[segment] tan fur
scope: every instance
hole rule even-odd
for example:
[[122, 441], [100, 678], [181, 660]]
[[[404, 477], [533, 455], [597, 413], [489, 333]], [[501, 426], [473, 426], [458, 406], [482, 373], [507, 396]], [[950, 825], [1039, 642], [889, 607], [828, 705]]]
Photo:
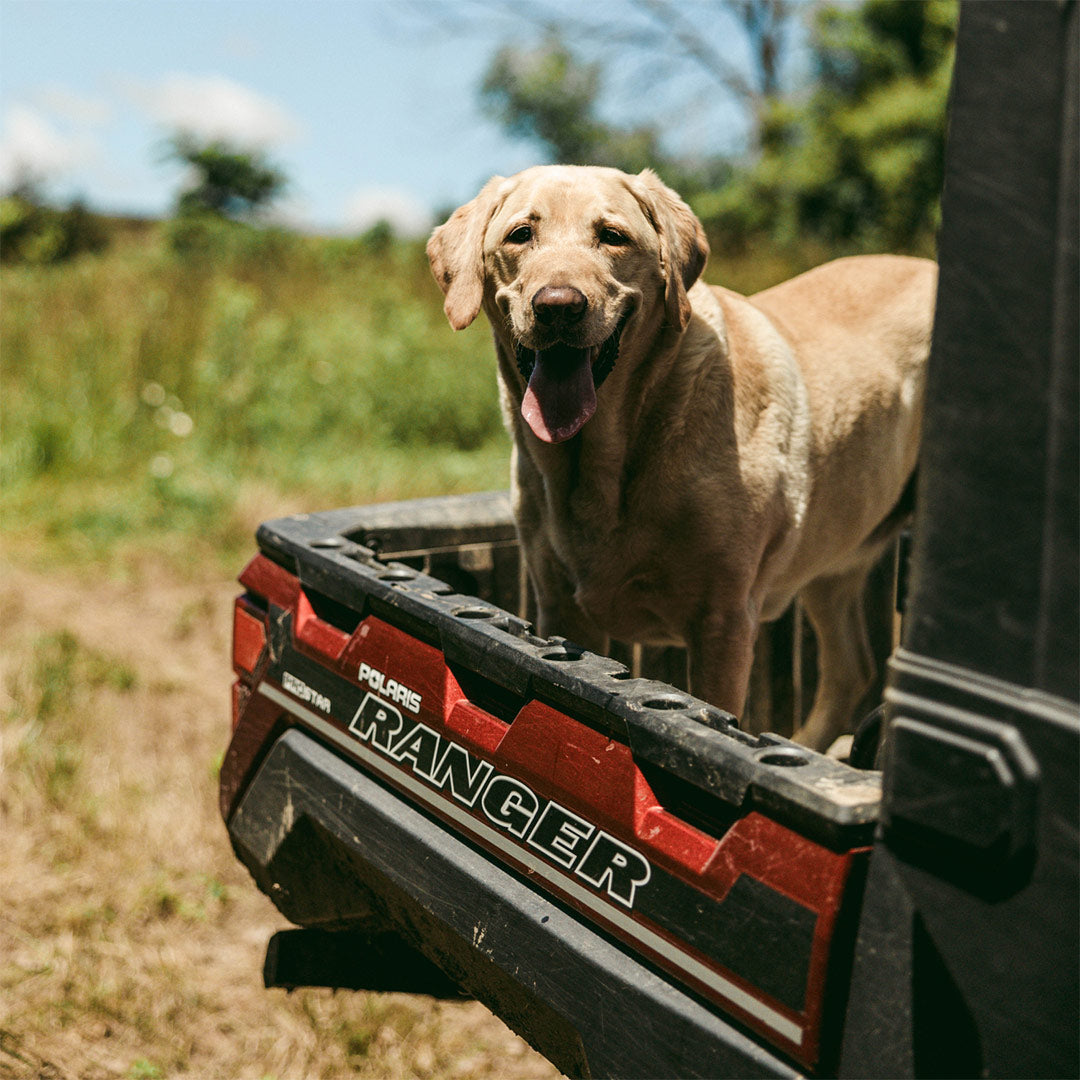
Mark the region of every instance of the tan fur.
[[[605, 650], [608, 638], [688, 646], [692, 692], [738, 715], [744, 704], [757, 624], [776, 617], [801, 593], [819, 641], [821, 675], [812, 713], [795, 738], [822, 750], [844, 731], [873, 673], [860, 601], [866, 574], [889, 540], [874, 532], [895, 505], [915, 466], [937, 269], [927, 260], [877, 255], [837, 260], [749, 298], [697, 281], [709, 251], [701, 225], [683, 201], [648, 171], [634, 177], [610, 169], [552, 166], [494, 180], [433, 233], [427, 249], [453, 327], [466, 327], [483, 308], [493, 328], [506, 422], [514, 438], [513, 499], [543, 634], [560, 633], [593, 650]], [[562, 340], [581, 348], [600, 344], [628, 314], [614, 370], [596, 391], [596, 412], [572, 438], [554, 445], [538, 438], [520, 416], [525, 384], [515, 361], [515, 347], [547, 348], [531, 302], [542, 288], [570, 286], [588, 299], [587, 314]], [[618, 229], [629, 242], [613, 248], [598, 240], [604, 226]], [[528, 244], [507, 242], [524, 222], [533, 232]]]

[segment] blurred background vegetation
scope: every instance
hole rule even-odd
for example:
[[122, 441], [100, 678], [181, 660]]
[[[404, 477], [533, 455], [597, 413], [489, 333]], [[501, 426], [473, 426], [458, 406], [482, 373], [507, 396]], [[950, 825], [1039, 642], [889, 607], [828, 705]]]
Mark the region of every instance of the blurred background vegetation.
[[[0, 200], [0, 607], [0, 894], [0, 1076], [290, 1076], [547, 1077], [552, 1070], [488, 1016], [480, 1005], [314, 989], [266, 993], [258, 976], [264, 942], [282, 922], [236, 861], [220, 824], [215, 783], [227, 734], [231, 578], [249, 558], [258, 521], [305, 510], [507, 485], [509, 446], [501, 425], [489, 331], [482, 319], [458, 335], [449, 330], [420, 239], [397, 236], [386, 221], [357, 236], [311, 236], [270, 224], [290, 177], [262, 152], [175, 132], [146, 154], [185, 165], [185, 178], [164, 220], [106, 217], [83, 204], [53, 205], [29, 176]], [[535, 159], [656, 168], [703, 217], [714, 249], [706, 279], [751, 293], [836, 255], [877, 249], [933, 254], [955, 6], [931, 0], [799, 4], [783, 0], [623, 0], [625, 23], [602, 25], [606, 5], [562, 5], [553, 24], [551, 0], [418, 4], [436, 32], [484, 32], [493, 56], [477, 92], [484, 108], [535, 153]], [[747, 135], [728, 146], [706, 103], [720, 99], [736, 111]], [[612, 91], [620, 83], [643, 102], [613, 120]], [[688, 143], [671, 137], [687, 123], [710, 136]], [[513, 46], [490, 33], [497, 9]], [[668, 127], [642, 126], [640, 116], [663, 114]]]
[[[189, 179], [165, 222], [104, 218], [82, 205], [51, 207], [28, 182], [0, 201], [0, 372], [0, 482], [6, 548], [33, 559], [121, 566], [132, 551], [152, 546], [176, 563], [236, 567], [258, 519], [296, 510], [506, 485], [508, 445], [500, 423], [488, 331], [479, 324], [457, 336], [449, 332], [420, 240], [399, 238], [384, 224], [353, 238], [302, 235], [265, 224], [264, 212], [287, 187], [287, 177], [260, 153], [218, 143], [198, 143], [180, 131], [164, 152], [187, 163]], [[652, 166], [687, 198], [706, 225], [714, 248], [707, 279], [750, 293], [839, 254], [885, 250], [933, 255], [956, 5], [944, 0], [883, 0], [814, 7], [804, 43], [809, 69], [799, 81], [781, 78], [797, 18], [806, 22], [808, 8], [786, 0], [726, 0], [721, 6], [738, 21], [750, 63], [736, 74], [710, 39], [710, 5], [639, 0], [655, 31], [650, 46], [657, 68], [691, 63], [744, 111], [750, 136], [739, 153], [673, 153], [654, 127], [613, 124], [600, 110], [605, 81], [618, 58], [584, 61], [570, 44], [589, 32], [588, 15], [554, 24], [521, 10], [523, 33], [495, 53], [478, 93], [490, 114], [537, 151], [537, 160], [614, 165], [632, 171]]]
[[[633, 172], [650, 166], [686, 197], [705, 224], [719, 257], [765, 246], [786, 249], [797, 266], [801, 244], [822, 245], [829, 253], [884, 250], [932, 254], [942, 180], [946, 102], [951, 71], [957, 6], [948, 0], [871, 0], [861, 3], [807, 5], [796, 0], [734, 0], [686, 5], [643, 0], [634, 5], [649, 16], [627, 41], [585, 17], [567, 27], [541, 23], [541, 39], [533, 46], [505, 45], [494, 57], [480, 90], [487, 109], [511, 131], [531, 141], [551, 160], [612, 166]], [[647, 47], [658, 70], [639, 72], [640, 94], [662, 93], [665, 79], [692, 66], [701, 73], [697, 92], [729, 97], [745, 115], [748, 144], [736, 153], [669, 152], [656, 126], [618, 127], [600, 118], [605, 77], [616, 63], [582, 62], [568, 42], [606, 35], [623, 46]], [[807, 70], [798, 80], [785, 75], [799, 25], [808, 13]], [[732, 42], [718, 40], [736, 27], [746, 61], [736, 66], [729, 57]]]

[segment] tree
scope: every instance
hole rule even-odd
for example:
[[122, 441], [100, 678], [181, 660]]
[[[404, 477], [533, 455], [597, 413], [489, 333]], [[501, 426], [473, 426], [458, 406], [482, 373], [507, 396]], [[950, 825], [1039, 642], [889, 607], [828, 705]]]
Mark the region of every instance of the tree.
[[598, 119], [597, 102], [601, 87], [601, 68], [598, 63], [584, 64], [574, 57], [559, 34], [551, 30], [536, 48], [505, 46], [495, 54], [481, 86], [481, 99], [485, 108], [510, 134], [538, 142], [555, 161], [567, 164], [604, 164], [630, 171], [638, 171], [662, 157], [654, 130], [645, 126], [622, 131]]
[[669, 183], [685, 191], [698, 191], [718, 182], [727, 165], [717, 159], [687, 163], [670, 154], [662, 147], [656, 127], [645, 124], [624, 129], [600, 119], [598, 106], [603, 87], [603, 68], [599, 62], [584, 63], [573, 54], [559, 33], [551, 29], [536, 47], [503, 46], [495, 55], [488, 68], [480, 90], [483, 108], [511, 134], [537, 143], [548, 158], [558, 163], [604, 165], [635, 173], [651, 166]]
[[[714, 89], [726, 93], [744, 109], [751, 122], [750, 139], [751, 149], [758, 145], [763, 117], [769, 104], [784, 92], [784, 67], [792, 36], [794, 17], [799, 5], [796, 0], [716, 0], [691, 6], [672, 0], [633, 0], [633, 6], [648, 15], [656, 33], [652, 45], [667, 54], [669, 63], [691, 63], [706, 76]], [[742, 36], [745, 46], [745, 59], [737, 61], [738, 51], [731, 49], [731, 27]], [[641, 44], [648, 44], [648, 37], [642, 37]]]
[[[688, 137], [700, 143], [700, 130], [711, 125], [716, 133], [703, 154], [687, 156], [710, 158], [722, 151], [756, 149], [758, 120], [768, 99], [790, 85], [792, 49], [806, 4], [800, 0], [675, 0], [607, 0], [599, 4], [556, 5], [547, 0], [458, 0], [453, 4], [403, 0], [392, 9], [402, 34], [486, 38], [503, 44], [486, 81], [505, 86], [508, 76], [522, 79], [530, 57], [537, 61], [535, 74], [542, 74], [547, 62], [557, 69], [558, 52], [569, 58], [584, 82], [563, 88], [588, 98], [590, 103], [618, 101], [641, 114], [642, 106], [663, 117], [665, 143]], [[638, 142], [660, 141], [658, 132], [648, 125], [633, 125]], [[564, 107], [547, 94], [532, 96], [531, 109]], [[536, 128], [522, 132], [530, 138], [539, 136]], [[596, 121], [597, 109], [590, 108], [589, 121]], [[617, 125], [606, 125], [619, 134], [627, 133]]]
[[14, 190], [0, 198], [0, 261], [45, 264], [58, 262], [86, 253], [99, 253], [109, 244], [109, 234], [104, 218], [91, 212], [79, 198], [62, 209], [48, 205], [38, 188], [31, 182], [24, 180]]
[[[666, 0], [628, 0], [618, 11], [636, 17], [605, 24], [605, 8], [564, 20], [533, 46], [505, 46], [496, 53], [480, 91], [485, 108], [512, 133], [537, 143], [550, 160], [613, 165], [633, 172], [649, 164], [689, 199], [721, 246], [765, 235], [779, 243], [812, 237], [833, 248], [928, 251], [932, 241], [943, 174], [945, 115], [957, 5], [951, 0], [879, 0], [801, 8], [787, 0], [713, 0], [686, 6]], [[565, 42], [583, 38], [588, 25], [599, 40], [607, 36], [610, 53], [643, 89], [651, 85], [648, 68], [661, 69], [669, 79], [690, 68], [750, 116], [748, 144], [733, 153], [718, 139], [692, 160], [669, 151], [654, 125], [620, 126], [600, 120], [600, 105], [613, 64], [584, 61]], [[813, 80], [796, 94], [784, 72], [798, 10], [815, 11], [808, 44]], [[524, 21], [539, 25], [541, 11], [517, 1]], [[732, 48], [729, 40], [734, 32], [743, 48]]]
[[858, 7], [832, 6], [819, 9], [811, 43], [816, 79], [814, 90], [802, 104], [774, 100], [763, 120], [761, 157], [749, 168], [739, 171], [731, 185], [699, 200], [695, 208], [729, 239], [739, 240], [764, 231], [779, 241], [811, 234], [832, 245], [926, 251], [935, 231], [943, 171], [947, 95], [951, 76], [956, 5], [948, 0], [867, 0]]
[[220, 140], [201, 142], [189, 134], [181, 133], [170, 139], [168, 157], [188, 165], [193, 173], [193, 180], [177, 197], [177, 214], [184, 215], [205, 212], [222, 217], [239, 218], [248, 217], [267, 206], [284, 191], [287, 183], [285, 175], [266, 160], [262, 152], [238, 147]]

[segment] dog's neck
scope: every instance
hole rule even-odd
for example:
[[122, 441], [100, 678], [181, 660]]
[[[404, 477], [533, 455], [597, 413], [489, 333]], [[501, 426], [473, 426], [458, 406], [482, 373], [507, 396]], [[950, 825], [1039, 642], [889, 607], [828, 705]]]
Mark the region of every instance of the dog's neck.
[[504, 411], [520, 454], [526, 454], [544, 480], [545, 499], [560, 518], [589, 519], [594, 529], [602, 521], [607, 530], [619, 529], [626, 511], [630, 490], [639, 472], [640, 462], [654, 454], [657, 442], [677, 440], [682, 436], [683, 418], [691, 413], [687, 406], [695, 391], [698, 371], [686, 369], [685, 358], [677, 365], [685, 333], [671, 329], [638, 338], [654, 342], [639, 355], [633, 340], [625, 341], [619, 355], [633, 357], [617, 363], [598, 393], [599, 404], [595, 414], [574, 437], [557, 444], [544, 443], [529, 428], [521, 414], [524, 386], [511, 342], [496, 330], [494, 337], [504, 392]]

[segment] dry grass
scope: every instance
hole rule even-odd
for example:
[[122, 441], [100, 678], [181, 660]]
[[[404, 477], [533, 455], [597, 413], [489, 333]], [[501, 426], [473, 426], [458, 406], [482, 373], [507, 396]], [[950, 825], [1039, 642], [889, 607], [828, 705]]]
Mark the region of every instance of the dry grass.
[[[299, 510], [505, 485], [508, 444], [500, 426], [489, 332], [481, 320], [463, 335], [451, 334], [420, 246], [368, 251], [360, 244], [233, 229], [209, 257], [178, 257], [154, 230], [106, 253], [54, 267], [4, 267], [0, 325], [4, 388], [0, 398], [0, 491], [6, 556], [0, 606], [0, 1077], [473, 1077], [551, 1077], [558, 1074], [480, 1006], [384, 995], [265, 991], [261, 984], [262, 950], [282, 921], [234, 858], [216, 808], [216, 772], [228, 735], [230, 580], [249, 554], [256, 521]], [[713, 266], [708, 279], [752, 292], [820, 260], [811, 249], [779, 257], [751, 251]]]
[[266, 940], [285, 923], [252, 883], [231, 852], [216, 806], [216, 771], [227, 737], [229, 614], [234, 585], [225, 579], [193, 584], [170, 577], [149, 561], [122, 582], [4, 567], [0, 687], [0, 1077], [142, 1078], [167, 1077], [553, 1077], [559, 1074], [477, 1003], [442, 1003], [419, 997], [307, 990], [290, 994], [261, 987], [261, 964]]
[[138, 547], [170, 548], [197, 567], [211, 558], [230, 570], [246, 551], [251, 532], [242, 526], [245, 493], [273, 491], [260, 516], [276, 516], [281, 501], [300, 501], [308, 509], [506, 485], [508, 444], [500, 419], [490, 336], [480, 324], [458, 336], [449, 327], [421, 246], [401, 243], [379, 254], [354, 243], [243, 230], [211, 258], [181, 258], [153, 231], [137, 242], [54, 266], [5, 265], [0, 276], [0, 377], [0, 488], [5, 534], [24, 560], [43, 545], [52, 559], [118, 565]]

